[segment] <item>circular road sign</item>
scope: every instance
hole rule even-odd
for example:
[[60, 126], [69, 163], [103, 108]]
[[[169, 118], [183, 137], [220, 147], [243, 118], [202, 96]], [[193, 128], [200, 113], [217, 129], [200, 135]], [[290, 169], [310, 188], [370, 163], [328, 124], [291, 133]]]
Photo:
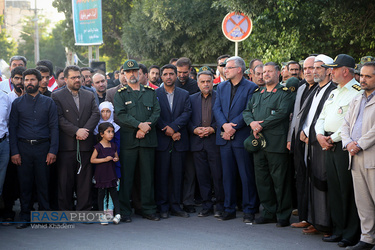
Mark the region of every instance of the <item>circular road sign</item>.
[[252, 30], [252, 22], [250, 18], [244, 14], [242, 13], [241, 13], [232, 12], [227, 14], [223, 20], [222, 25], [222, 30], [226, 38], [233, 42], [239, 42], [245, 40], [250, 34]]

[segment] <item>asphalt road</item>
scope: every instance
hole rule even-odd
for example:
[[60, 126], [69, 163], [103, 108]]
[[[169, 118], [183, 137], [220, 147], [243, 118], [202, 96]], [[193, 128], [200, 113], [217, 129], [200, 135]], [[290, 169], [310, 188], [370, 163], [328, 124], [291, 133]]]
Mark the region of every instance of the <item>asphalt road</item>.
[[[157, 222], [147, 220], [135, 215], [131, 223], [110, 224], [106, 226], [98, 224], [71, 224], [61, 228], [35, 228], [17, 229], [13, 226], [0, 226], [0, 249], [138, 249], [158, 249], [162, 250], [171, 249], [276, 249], [340, 249], [336, 243], [326, 243], [321, 240], [322, 235], [303, 235], [299, 229], [289, 227], [277, 228], [275, 224], [257, 225], [246, 224], [242, 222], [242, 213], [238, 211], [236, 219], [227, 221], [219, 221], [212, 216], [203, 218], [197, 217], [197, 213], [191, 214], [190, 218], [171, 217]], [[296, 222], [298, 218], [292, 215], [291, 222]], [[197, 207], [198, 211], [202, 208]]]

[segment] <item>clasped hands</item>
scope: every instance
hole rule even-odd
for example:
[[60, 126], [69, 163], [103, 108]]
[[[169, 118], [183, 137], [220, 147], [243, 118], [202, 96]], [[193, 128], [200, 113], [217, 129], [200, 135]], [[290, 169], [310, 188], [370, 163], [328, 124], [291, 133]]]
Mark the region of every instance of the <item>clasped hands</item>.
[[165, 131], [165, 135], [171, 137], [172, 137], [173, 141], [179, 141], [181, 138], [181, 133], [179, 132], [175, 132], [171, 127], [167, 125], [168, 126], [166, 126], [161, 130], [164, 131]]
[[224, 132], [222, 136], [222, 138], [225, 140], [229, 140], [227, 141], [231, 140], [231, 137], [235, 134], [236, 130], [236, 129], [233, 128], [236, 126], [237, 126], [237, 124], [231, 123], [224, 123], [222, 126], [223, 130], [224, 128]]
[[147, 133], [151, 130], [150, 124], [152, 123], [150, 122], [141, 122], [138, 126], [139, 129], [136, 134], [136, 138], [139, 139], [143, 139]]
[[194, 132], [194, 134], [198, 135], [200, 138], [207, 137], [213, 133], [214, 133], [214, 129], [211, 127], [199, 127], [195, 128], [193, 132]]

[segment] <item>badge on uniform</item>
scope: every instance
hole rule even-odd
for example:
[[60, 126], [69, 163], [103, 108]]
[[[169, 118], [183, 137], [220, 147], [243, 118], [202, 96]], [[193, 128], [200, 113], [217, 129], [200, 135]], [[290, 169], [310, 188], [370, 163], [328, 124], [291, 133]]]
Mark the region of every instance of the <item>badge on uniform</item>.
[[147, 107], [147, 110], [150, 111], [151, 111], [151, 107]]
[[132, 103], [132, 101], [128, 101], [124, 103], [126, 104], [124, 105], [128, 105]]
[[339, 114], [343, 114], [343, 108], [341, 107], [339, 108], [337, 113]]
[[271, 115], [275, 114], [275, 110], [271, 110]]
[[329, 99], [333, 99], [334, 95], [335, 94], [331, 94], [329, 97]]

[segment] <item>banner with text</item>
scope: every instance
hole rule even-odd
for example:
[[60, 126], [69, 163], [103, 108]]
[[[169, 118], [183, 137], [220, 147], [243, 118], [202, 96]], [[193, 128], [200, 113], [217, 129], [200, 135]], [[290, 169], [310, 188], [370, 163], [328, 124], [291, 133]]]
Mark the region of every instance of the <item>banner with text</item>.
[[99, 45], [103, 44], [102, 29], [102, 9], [101, 0], [72, 0], [73, 20], [74, 27], [75, 45]]

